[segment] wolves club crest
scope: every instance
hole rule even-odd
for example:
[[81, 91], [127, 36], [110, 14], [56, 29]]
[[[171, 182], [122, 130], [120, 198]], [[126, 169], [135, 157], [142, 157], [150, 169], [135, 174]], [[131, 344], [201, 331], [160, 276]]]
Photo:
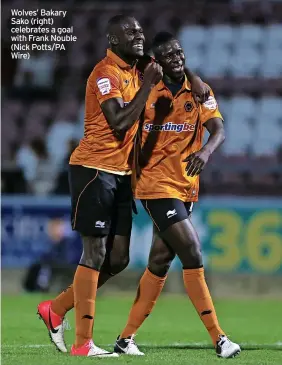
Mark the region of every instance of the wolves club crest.
[[186, 102], [184, 106], [186, 112], [191, 112], [193, 109], [193, 103], [189, 101], [190, 102]]

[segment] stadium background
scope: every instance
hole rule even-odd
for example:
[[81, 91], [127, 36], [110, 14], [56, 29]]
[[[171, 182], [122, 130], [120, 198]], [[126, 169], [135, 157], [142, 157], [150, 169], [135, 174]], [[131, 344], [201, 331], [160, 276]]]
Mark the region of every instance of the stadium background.
[[[227, 141], [213, 157], [202, 176], [200, 202], [195, 205], [193, 219], [202, 241], [207, 277], [221, 322], [244, 349], [259, 350], [246, 352], [237, 360], [238, 364], [281, 364], [281, 327], [278, 319], [281, 315], [282, 254], [282, 1], [222, 1], [145, 1], [12, 1], [2, 1], [2, 127], [1, 140], [2, 174], [1, 181], [2, 203], [2, 354], [6, 364], [66, 363], [48, 347], [45, 333], [35, 319], [35, 307], [46, 291], [58, 292], [70, 283], [81, 248], [77, 235], [71, 231], [69, 221], [69, 202], [66, 170], [69, 155], [83, 133], [83, 102], [86, 79], [96, 62], [104, 56], [106, 47], [105, 29], [108, 18], [120, 12], [136, 15], [143, 27], [148, 40], [159, 30], [166, 30], [178, 34], [187, 56], [187, 64], [212, 86], [225, 119]], [[143, 326], [138, 338], [149, 357], [150, 364], [183, 364], [187, 359], [187, 348], [190, 362], [194, 364], [213, 364], [212, 351], [200, 352], [196, 349], [210, 347], [208, 337], [184, 294], [180, 263], [175, 260], [164, 291], [170, 294], [162, 296], [154, 312]], [[138, 280], [146, 265], [151, 238], [152, 225], [140, 205], [139, 214], [135, 217], [132, 237], [131, 260], [129, 268], [104, 286], [97, 301], [96, 340], [100, 345], [112, 343], [117, 330], [122, 327], [133, 299]], [[10, 52], [11, 41], [10, 26], [11, 8], [68, 10], [66, 19], [56, 19], [56, 26], [73, 27], [78, 40], [67, 44], [67, 50], [56, 53], [34, 52], [28, 61], [11, 60]], [[73, 340], [73, 331], [66, 334], [68, 344]], [[42, 292], [32, 295], [24, 293], [26, 289]], [[66, 357], [68, 364], [75, 360]]]

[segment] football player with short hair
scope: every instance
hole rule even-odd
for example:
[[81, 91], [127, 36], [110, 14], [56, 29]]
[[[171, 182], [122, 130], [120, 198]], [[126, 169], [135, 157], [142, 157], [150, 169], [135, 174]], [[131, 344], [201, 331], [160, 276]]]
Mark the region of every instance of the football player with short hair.
[[[147, 101], [142, 129], [142, 141], [138, 160], [140, 165], [133, 195], [140, 200], [153, 222], [154, 227], [153, 240], [147, 268], [140, 281], [135, 301], [131, 309], [126, 326], [116, 341], [115, 352], [136, 355], [143, 355], [134, 341], [134, 336], [141, 325], [151, 312], [163, 288], [171, 262], [177, 254], [183, 266], [183, 281], [188, 295], [211, 338], [218, 356], [225, 358], [233, 357], [241, 351], [239, 345], [230, 341], [219, 325], [212, 299], [205, 280], [201, 247], [197, 233], [190, 219], [194, 202], [198, 201], [199, 175], [208, 162], [211, 155], [225, 140], [223, 122], [214, 94], [210, 90], [210, 97], [205, 103], [197, 105], [191, 94], [191, 85], [184, 73], [185, 56], [178, 40], [171, 33], [162, 32], [155, 36], [153, 47], [155, 57], [163, 69], [164, 77], [153, 89]], [[203, 147], [203, 137], [206, 128], [211, 136]]]

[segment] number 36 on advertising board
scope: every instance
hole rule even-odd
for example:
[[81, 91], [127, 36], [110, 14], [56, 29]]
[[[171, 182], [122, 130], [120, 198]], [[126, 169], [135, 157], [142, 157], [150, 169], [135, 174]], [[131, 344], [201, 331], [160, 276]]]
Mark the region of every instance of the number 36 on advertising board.
[[282, 213], [276, 210], [259, 211], [250, 215], [240, 214], [234, 211], [228, 210], [213, 210], [208, 213], [207, 220], [211, 235], [209, 239], [212, 246], [212, 251], [209, 256], [209, 263], [211, 268], [224, 271], [235, 271], [239, 270], [243, 267], [251, 271], [273, 273], [282, 270]]

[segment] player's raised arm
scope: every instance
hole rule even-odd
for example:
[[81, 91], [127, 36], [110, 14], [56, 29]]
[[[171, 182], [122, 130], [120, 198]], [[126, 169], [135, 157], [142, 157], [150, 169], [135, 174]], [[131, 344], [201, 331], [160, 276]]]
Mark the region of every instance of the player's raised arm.
[[130, 103], [125, 107], [122, 99], [118, 97], [116, 98], [111, 98], [103, 102], [101, 105], [102, 110], [110, 126], [117, 132], [122, 132], [126, 131], [132, 127], [134, 123], [138, 120], [145, 105], [148, 97], [151, 90], [162, 78], [162, 69], [160, 65], [156, 63], [150, 63], [146, 68], [144, 72], [144, 80], [143, 84], [140, 89]]
[[150, 55], [147, 53], [148, 54], [143, 54], [145, 55], [139, 58], [136, 66], [138, 71], [143, 75], [146, 68], [150, 63], [155, 62], [155, 61], [154, 57]]
[[196, 103], [201, 102], [199, 103], [203, 103], [207, 101], [210, 95], [210, 89], [208, 85], [203, 82], [201, 78], [197, 75], [194, 74], [190, 69], [186, 67], [185, 72], [186, 76], [191, 84], [191, 88], [193, 97]]

